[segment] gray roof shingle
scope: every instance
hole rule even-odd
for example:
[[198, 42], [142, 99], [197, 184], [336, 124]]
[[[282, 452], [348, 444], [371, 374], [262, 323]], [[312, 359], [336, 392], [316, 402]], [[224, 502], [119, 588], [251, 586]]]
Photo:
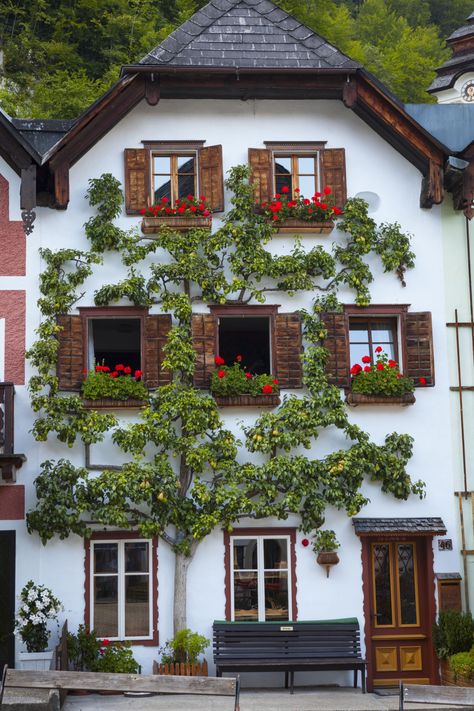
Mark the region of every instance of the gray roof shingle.
[[368, 533], [406, 533], [415, 534], [444, 535], [447, 530], [441, 518], [439, 517], [431, 517], [427, 518], [354, 518], [352, 519], [356, 535]]
[[141, 64], [155, 65], [248, 68], [274, 68], [355, 69], [361, 66], [296, 19], [276, 6], [269, 0], [213, 0], [192, 16], [141, 60]]

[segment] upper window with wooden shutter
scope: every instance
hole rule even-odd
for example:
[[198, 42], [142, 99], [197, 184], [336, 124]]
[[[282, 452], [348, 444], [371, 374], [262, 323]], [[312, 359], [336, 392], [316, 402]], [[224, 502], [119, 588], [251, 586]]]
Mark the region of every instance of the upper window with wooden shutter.
[[126, 210], [127, 214], [139, 214], [143, 208], [159, 203], [165, 198], [173, 209], [178, 205], [180, 200], [190, 195], [197, 197], [204, 196], [208, 207], [214, 212], [224, 211], [224, 193], [222, 145], [204, 146], [204, 141], [143, 141], [144, 149], [125, 149], [125, 176]]
[[331, 187], [334, 205], [342, 208], [347, 200], [345, 160], [345, 149], [327, 149], [324, 142], [294, 142], [290, 143], [274, 142], [265, 142], [266, 149], [249, 148], [249, 162], [251, 177], [255, 192], [255, 202], [260, 207], [263, 203], [271, 201], [274, 195], [288, 189], [288, 195], [294, 199], [299, 195], [309, 199], [323, 191], [326, 186]]

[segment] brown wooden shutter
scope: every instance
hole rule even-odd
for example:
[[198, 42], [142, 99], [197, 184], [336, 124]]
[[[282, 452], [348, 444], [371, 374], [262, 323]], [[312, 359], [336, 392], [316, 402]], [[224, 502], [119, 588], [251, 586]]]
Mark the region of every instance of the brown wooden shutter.
[[58, 363], [58, 367], [57, 371], [60, 390], [72, 390], [77, 391], [81, 389], [82, 383], [84, 378], [83, 371], [85, 367], [84, 358], [83, 327], [83, 322], [81, 316], [77, 315], [65, 315], [58, 318], [58, 323], [63, 329], [58, 335], [59, 342]]
[[193, 347], [196, 353], [196, 361], [194, 377], [194, 385], [199, 388], [209, 388], [211, 375], [215, 368], [216, 345], [217, 323], [213, 315], [209, 314], [192, 314], [192, 331]]
[[261, 149], [249, 148], [249, 164], [251, 176], [251, 182], [254, 188], [254, 195], [256, 206], [261, 207], [262, 203], [271, 201], [274, 192], [273, 187], [273, 175], [272, 154], [270, 150], [266, 149]]
[[171, 316], [168, 314], [161, 314], [157, 315], [150, 315], [145, 317], [145, 331], [144, 335], [145, 349], [145, 384], [152, 389], [170, 383], [172, 379], [172, 373], [168, 370], [164, 370], [162, 367], [164, 357], [163, 348], [167, 341], [168, 334], [172, 325]]
[[199, 195], [203, 195], [206, 199], [207, 203], [213, 212], [222, 212], [224, 209], [224, 187], [222, 145], [216, 145], [200, 148], [198, 160], [199, 168]]
[[125, 149], [124, 153], [125, 185], [125, 205], [127, 214], [139, 214], [141, 209], [146, 207], [149, 201], [147, 186], [147, 170], [146, 149]]
[[348, 327], [346, 317], [344, 313], [335, 313], [325, 312], [321, 317], [327, 331], [327, 336], [323, 346], [329, 351], [329, 356], [326, 369], [329, 382], [340, 387], [349, 387], [350, 383], [350, 361], [348, 339]]
[[301, 319], [299, 313], [281, 313], [275, 315], [275, 338], [274, 338], [276, 357], [276, 378], [278, 379], [280, 388], [298, 388], [302, 387], [302, 371], [301, 354], [302, 350]]
[[342, 208], [345, 204], [347, 200], [346, 175], [345, 158], [345, 151], [342, 147], [338, 149], [326, 149], [321, 152], [321, 190], [326, 186], [331, 187], [335, 206]]
[[409, 313], [405, 315], [405, 345], [406, 363], [404, 367], [404, 373], [413, 379], [416, 386], [421, 386], [420, 382], [420, 378], [425, 378], [426, 382], [426, 386], [433, 386], [435, 382], [435, 375], [433, 349], [432, 324], [431, 312]]

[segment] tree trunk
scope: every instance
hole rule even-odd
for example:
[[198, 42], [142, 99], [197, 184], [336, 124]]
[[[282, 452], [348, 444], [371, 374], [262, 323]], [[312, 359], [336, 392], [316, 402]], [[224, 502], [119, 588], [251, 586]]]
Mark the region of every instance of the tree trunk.
[[187, 572], [193, 555], [187, 556], [179, 552], [175, 552], [175, 559], [174, 595], [173, 614], [173, 634], [176, 635], [176, 633], [187, 626], [186, 621]]

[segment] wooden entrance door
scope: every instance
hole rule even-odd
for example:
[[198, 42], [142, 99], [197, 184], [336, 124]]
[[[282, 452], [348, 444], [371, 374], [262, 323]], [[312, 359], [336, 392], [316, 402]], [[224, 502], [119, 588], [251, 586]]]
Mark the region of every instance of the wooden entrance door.
[[1, 531], [0, 534], [0, 670], [6, 663], [10, 667], [14, 667], [14, 624], [15, 602], [15, 531]]
[[364, 541], [365, 595], [369, 598], [365, 600], [367, 657], [368, 661], [368, 689], [379, 686], [398, 686], [399, 682], [428, 684], [437, 682], [437, 673], [432, 645], [431, 632], [435, 609], [431, 546], [433, 541], [429, 536], [417, 539], [393, 538], [382, 540], [368, 538]]

